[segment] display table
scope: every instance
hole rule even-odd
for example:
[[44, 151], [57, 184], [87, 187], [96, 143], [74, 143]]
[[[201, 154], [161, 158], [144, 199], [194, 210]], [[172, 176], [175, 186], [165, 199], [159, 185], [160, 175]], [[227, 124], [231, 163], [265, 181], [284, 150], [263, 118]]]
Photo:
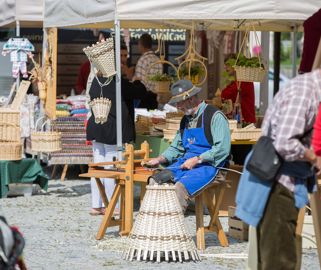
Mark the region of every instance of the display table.
[[[151, 152], [150, 157], [156, 157], [164, 151], [165, 151], [170, 144], [169, 141], [161, 137], [156, 137], [154, 136], [137, 134], [136, 138], [135, 149], [138, 149], [143, 142], [146, 141], [150, 144], [150, 149], [152, 149], [152, 154]], [[231, 144], [234, 145], [253, 145], [257, 142], [252, 140], [247, 141], [243, 141], [239, 140], [241, 141], [232, 141]]]
[[18, 161], [0, 161], [0, 179], [1, 183], [0, 188], [1, 188], [0, 193], [1, 198], [5, 197], [9, 190], [8, 185], [14, 183], [30, 183], [39, 184], [41, 188], [46, 190], [48, 185], [48, 177], [43, 171], [37, 160], [29, 158], [25, 159]]

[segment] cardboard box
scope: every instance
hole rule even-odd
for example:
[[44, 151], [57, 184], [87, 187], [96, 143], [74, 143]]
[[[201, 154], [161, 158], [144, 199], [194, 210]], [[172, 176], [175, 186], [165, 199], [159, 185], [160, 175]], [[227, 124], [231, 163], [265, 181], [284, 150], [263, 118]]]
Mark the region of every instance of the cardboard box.
[[[228, 188], [226, 188], [221, 204], [220, 209], [220, 216], [223, 215], [227, 216], [228, 208], [230, 206], [235, 206], [235, 200], [238, 184], [239, 184], [240, 174], [239, 174], [232, 172], [228, 172], [226, 178], [228, 182], [229, 180]], [[242, 172], [243, 168], [243, 166], [237, 165], [232, 165], [231, 164], [230, 169], [236, 170]]]

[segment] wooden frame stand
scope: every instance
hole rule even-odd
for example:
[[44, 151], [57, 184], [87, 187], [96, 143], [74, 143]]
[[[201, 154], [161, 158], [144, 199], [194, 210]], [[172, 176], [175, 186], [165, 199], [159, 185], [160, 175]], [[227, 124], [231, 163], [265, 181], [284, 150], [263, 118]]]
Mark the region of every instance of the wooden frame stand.
[[[149, 159], [150, 148], [148, 142], [143, 142], [140, 150], [134, 150], [133, 145], [127, 144], [125, 148], [125, 152], [123, 154], [124, 160], [122, 161], [95, 163], [89, 164], [88, 173], [79, 175], [82, 177], [91, 177], [95, 178], [101, 197], [106, 209], [104, 216], [97, 234], [96, 239], [99, 240], [103, 238], [108, 227], [119, 226], [119, 231], [120, 235], [128, 235], [130, 232], [133, 225], [134, 186], [134, 183], [139, 183], [141, 186], [141, 191], [140, 198], [143, 198], [146, 188], [148, 178], [152, 173], [152, 172], [145, 170], [141, 167], [141, 162]], [[116, 185], [112, 196], [109, 203], [106, 195], [105, 190], [100, 178], [110, 178], [115, 179]], [[120, 215], [119, 219], [115, 219], [113, 216], [116, 205], [120, 198]], [[113, 169], [105, 169], [103, 168], [108, 165], [113, 165]], [[135, 159], [135, 157], [139, 157], [141, 159]]]

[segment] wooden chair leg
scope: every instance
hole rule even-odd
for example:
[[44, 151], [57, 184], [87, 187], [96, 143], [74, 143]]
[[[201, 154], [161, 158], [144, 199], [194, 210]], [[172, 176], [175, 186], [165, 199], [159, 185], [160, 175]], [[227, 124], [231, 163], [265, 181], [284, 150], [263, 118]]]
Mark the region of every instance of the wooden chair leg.
[[68, 164], [65, 164], [63, 168], [63, 170], [61, 176], [61, 181], [63, 182], [65, 179], [68, 167]]
[[100, 195], [106, 209], [107, 209], [108, 205], [108, 200], [106, 195], [105, 188], [103, 184], [100, 179], [101, 178], [95, 178], [98, 188]]
[[122, 235], [125, 228], [125, 186], [123, 185], [121, 185], [120, 203], [120, 216], [121, 222], [119, 230], [121, 232], [118, 234]]
[[207, 207], [210, 213], [211, 219], [208, 228], [209, 231], [215, 231], [217, 234], [218, 239], [222, 247], [228, 247], [229, 245], [227, 237], [223, 229], [219, 219], [218, 217], [220, 205], [222, 201], [225, 189], [225, 187], [223, 183], [222, 186], [217, 186], [213, 188], [204, 191], [204, 200]]
[[54, 165], [52, 171], [51, 175], [51, 179], [54, 179], [54, 177], [56, 173], [57, 165]]
[[109, 225], [111, 221], [112, 216], [120, 194], [120, 184], [116, 184], [116, 186], [113, 194], [102, 221], [98, 232], [96, 238], [98, 240], [102, 239], [104, 236]]
[[200, 194], [195, 197], [195, 203], [196, 223], [196, 234], [197, 244], [197, 248], [202, 251], [205, 250], [205, 236], [204, 225], [203, 206], [203, 196], [204, 195]]

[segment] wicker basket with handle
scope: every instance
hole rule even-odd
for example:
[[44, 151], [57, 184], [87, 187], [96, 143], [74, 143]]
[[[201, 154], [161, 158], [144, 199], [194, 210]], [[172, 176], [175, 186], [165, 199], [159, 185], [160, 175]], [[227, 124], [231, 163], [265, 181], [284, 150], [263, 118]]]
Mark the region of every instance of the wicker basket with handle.
[[114, 43], [113, 38], [110, 38], [103, 41], [99, 42], [98, 42], [90, 47], [89, 46], [83, 49], [83, 50], [92, 64], [100, 71], [101, 71], [104, 77], [110, 77], [116, 74], [115, 66]]
[[62, 149], [61, 144], [61, 132], [51, 131], [44, 131], [44, 128], [46, 124], [47, 124], [49, 120], [45, 121], [39, 131], [37, 131], [39, 124], [43, 117], [42, 117], [37, 120], [36, 125], [36, 131], [32, 132], [31, 135], [31, 148], [33, 152], [54, 152], [59, 151]]

